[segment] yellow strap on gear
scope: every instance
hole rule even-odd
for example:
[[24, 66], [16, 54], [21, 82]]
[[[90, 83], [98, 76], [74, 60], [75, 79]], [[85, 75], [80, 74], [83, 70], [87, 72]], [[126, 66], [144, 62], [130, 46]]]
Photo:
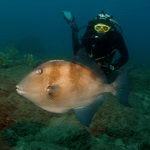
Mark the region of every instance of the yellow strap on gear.
[[95, 25], [94, 28], [96, 32], [100, 33], [104, 33], [108, 32], [111, 28], [111, 27], [105, 24], [99, 23]]

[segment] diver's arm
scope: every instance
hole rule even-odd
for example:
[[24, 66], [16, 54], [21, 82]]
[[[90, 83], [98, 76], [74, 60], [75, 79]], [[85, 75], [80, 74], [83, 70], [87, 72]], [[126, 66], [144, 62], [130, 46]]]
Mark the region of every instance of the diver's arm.
[[86, 31], [83, 36], [81, 40], [81, 48], [87, 48], [88, 49], [90, 47], [92, 39], [91, 38], [92, 33], [91, 33], [89, 29], [88, 28], [90, 27], [87, 27]]
[[71, 28], [72, 36], [72, 40], [73, 54], [75, 58], [78, 54], [78, 52], [80, 49], [82, 47], [80, 42], [79, 39], [78, 32], [79, 34], [79, 29], [76, 23], [75, 18], [71, 23]]
[[73, 54], [75, 56], [77, 56], [79, 50], [81, 46], [78, 36], [78, 32], [76, 32], [76, 31], [72, 29], [72, 40]]
[[129, 58], [128, 50], [126, 46], [125, 42], [121, 34], [119, 33], [118, 33], [117, 37], [116, 41], [117, 39], [115, 48], [119, 51], [120, 55], [120, 57], [116, 64], [114, 64], [114, 67], [117, 69], [124, 65], [128, 60]]
[[70, 11], [62, 11], [64, 18], [67, 22], [71, 28], [72, 36], [72, 43], [73, 51], [73, 55], [76, 56], [80, 48], [80, 44], [78, 36], [79, 29], [75, 20], [75, 18]]

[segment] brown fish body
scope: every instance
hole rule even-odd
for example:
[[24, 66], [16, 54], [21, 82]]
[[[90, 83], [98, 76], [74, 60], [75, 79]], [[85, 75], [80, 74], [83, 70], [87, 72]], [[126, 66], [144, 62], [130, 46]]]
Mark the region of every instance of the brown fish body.
[[82, 65], [77, 63], [60, 60], [55, 60], [57, 61], [49, 61], [41, 65], [36, 69], [24, 78], [17, 87], [17, 92], [21, 95], [27, 98], [40, 107], [48, 111], [57, 113], [61, 113], [70, 110], [70, 109], [83, 107], [90, 104], [91, 103], [104, 92], [113, 92], [113, 90], [112, 86], [105, 84], [104, 79], [99, 76], [98, 76], [90, 69]]

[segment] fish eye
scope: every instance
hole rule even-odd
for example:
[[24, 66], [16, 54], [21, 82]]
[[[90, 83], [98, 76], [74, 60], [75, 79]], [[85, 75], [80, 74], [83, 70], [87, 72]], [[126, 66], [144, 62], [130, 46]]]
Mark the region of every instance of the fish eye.
[[43, 69], [41, 68], [39, 68], [34, 72], [39, 75], [43, 73]]

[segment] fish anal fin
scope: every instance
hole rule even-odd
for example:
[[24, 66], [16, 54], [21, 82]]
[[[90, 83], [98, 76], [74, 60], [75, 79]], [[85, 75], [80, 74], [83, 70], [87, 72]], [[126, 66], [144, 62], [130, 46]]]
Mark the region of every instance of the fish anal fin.
[[92, 119], [100, 106], [102, 105], [105, 99], [105, 97], [106, 96], [102, 95], [92, 103], [87, 106], [79, 108], [74, 109], [74, 111], [78, 120], [82, 123], [80, 124], [87, 126], [88, 128], [90, 124], [92, 120]]

